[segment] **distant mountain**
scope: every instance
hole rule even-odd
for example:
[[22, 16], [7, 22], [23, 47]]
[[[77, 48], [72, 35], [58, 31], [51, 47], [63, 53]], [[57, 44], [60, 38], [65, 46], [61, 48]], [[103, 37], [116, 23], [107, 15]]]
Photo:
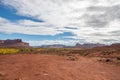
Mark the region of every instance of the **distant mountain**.
[[43, 45], [40, 47], [45, 48], [64, 48], [66, 46], [62, 44], [55, 44], [53, 45]]
[[24, 42], [20, 39], [16, 39], [12, 40], [8, 39], [6, 40], [0, 40], [0, 47], [29, 47], [29, 43]]
[[120, 43], [113, 43], [115, 44], [111, 44], [111, 46], [119, 46], [120, 48]]
[[92, 48], [96, 47], [105, 46], [105, 44], [98, 44], [100, 43], [94, 44], [91, 43], [87, 44], [80, 44], [78, 43], [74, 46], [68, 46], [61, 44], [48, 45], [43, 45], [39, 47], [46, 48]]
[[97, 43], [96, 44], [90, 43], [86, 44], [88, 43], [84, 44], [80, 44], [78, 43], [73, 47], [78, 48], [91, 48], [103, 46], [107, 46], [105, 44], [101, 44]]

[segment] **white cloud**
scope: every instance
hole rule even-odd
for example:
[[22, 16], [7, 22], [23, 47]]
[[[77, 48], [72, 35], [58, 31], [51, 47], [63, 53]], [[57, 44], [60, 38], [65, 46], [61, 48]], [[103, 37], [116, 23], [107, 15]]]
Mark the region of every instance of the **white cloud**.
[[[98, 2], [97, 6], [98, 5], [103, 6], [111, 6], [120, 4], [120, 0], [97, 0]], [[94, 0], [94, 1], [95, 1], [96, 0]]]
[[[77, 36], [71, 36], [71, 38], [78, 39], [84, 38], [87, 42], [104, 42], [101, 40], [106, 39], [112, 39], [120, 41], [120, 36], [116, 36], [109, 33], [118, 30], [120, 30], [119, 24], [120, 20], [119, 14], [120, 4], [120, 0], [3, 0], [1, 1], [4, 5], [8, 5], [13, 8], [17, 10], [17, 12], [16, 14], [20, 15], [27, 16], [45, 21], [46, 22], [37, 22], [29, 20], [21, 20], [16, 22], [18, 23], [11, 22], [2, 18], [0, 20], [0, 30], [1, 32], [14, 33], [33, 34], [36, 35], [55, 35], [64, 32], [70, 32], [76, 35]], [[64, 27], [77, 28], [75, 29], [67, 29]], [[88, 9], [91, 7], [95, 8], [91, 10]], [[115, 13], [115, 9], [116, 11], [118, 13]], [[6, 24], [2, 24], [5, 22], [6, 22]]]
[[[83, 10], [90, 5], [90, 2], [85, 0], [84, 1], [82, 0], [71, 0], [73, 1], [69, 0], [65, 1], [66, 0], [28, 0], [30, 1], [22, 0], [3, 0], [4, 4], [9, 5], [16, 9], [17, 10], [17, 14], [26, 16], [30, 16], [35, 18], [42, 19], [48, 23], [54, 26], [59, 27], [63, 27], [71, 23], [71, 19], [70, 21], [71, 18], [75, 18], [82, 15], [84, 12]], [[77, 11], [79, 12], [74, 12]]]
[[[42, 40], [40, 41], [25, 41], [29, 43], [30, 43], [31, 46], [36, 46], [36, 45], [40, 46], [43, 45], [47, 45], [60, 44], [68, 45], [72, 46], [70, 45], [75, 45], [75, 44], [80, 42], [80, 40], [66, 40], [68, 41], [62, 40]], [[38, 44], [39, 44], [40, 45], [38, 45]]]
[[52, 28], [47, 27], [47, 24], [43, 23], [40, 23], [28, 20], [21, 20], [16, 23], [11, 22], [3, 18], [0, 18], [0, 32], [13, 33], [29, 34], [34, 35], [54, 35], [62, 33], [62, 32], [56, 30], [58, 29]]

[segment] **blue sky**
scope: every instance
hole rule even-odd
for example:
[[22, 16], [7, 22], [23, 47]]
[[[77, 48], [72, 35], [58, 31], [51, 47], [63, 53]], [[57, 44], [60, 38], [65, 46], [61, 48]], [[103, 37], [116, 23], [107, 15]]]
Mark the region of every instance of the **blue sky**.
[[[66, 32], [52, 36], [48, 35], [34, 35], [30, 34], [32, 35], [24, 34], [14, 33], [10, 33], [0, 32], [0, 38], [1, 40], [10, 39], [22, 39], [24, 41], [35, 41], [50, 40], [68, 40], [71, 38], [63, 38], [66, 36], [72, 36], [75, 35], [69, 32]], [[25, 20], [23, 19], [31, 20], [37, 22], [44, 22], [44, 21], [40, 19], [36, 19], [31, 17], [21, 16], [16, 14], [16, 10], [12, 8], [9, 8], [9, 6], [3, 5], [1, 2], [0, 7], [0, 17], [2, 17], [12, 22], [17, 22], [19, 20]], [[39, 43], [38, 45], [40, 45]], [[72, 38], [71, 39], [72, 41]]]
[[102, 43], [109, 44], [113, 43], [120, 42], [120, 15], [120, 0], [117, 1], [113, 0], [65, 0], [67, 1], [61, 0], [55, 0], [57, 1], [49, 0], [45, 0], [47, 1], [41, 0], [28, 0], [30, 1], [22, 0], [1, 0], [0, 3], [0, 38], [1, 40], [6, 39], [16, 39], [18, 38], [30, 43], [30, 45], [35, 46], [47, 44], [58, 44], [73, 45], [77, 43]]

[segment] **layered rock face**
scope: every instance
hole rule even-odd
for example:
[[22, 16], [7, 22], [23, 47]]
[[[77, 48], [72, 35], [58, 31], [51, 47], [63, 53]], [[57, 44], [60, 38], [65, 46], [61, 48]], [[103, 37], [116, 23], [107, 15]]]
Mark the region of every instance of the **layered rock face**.
[[0, 47], [29, 47], [29, 43], [24, 42], [20, 39], [16, 39], [12, 40], [8, 39], [9, 40], [0, 40]]

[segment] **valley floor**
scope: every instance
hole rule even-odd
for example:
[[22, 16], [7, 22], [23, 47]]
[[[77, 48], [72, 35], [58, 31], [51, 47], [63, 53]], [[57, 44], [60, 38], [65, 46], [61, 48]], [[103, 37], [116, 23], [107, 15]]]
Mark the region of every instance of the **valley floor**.
[[120, 80], [120, 66], [109, 64], [104, 63], [87, 58], [79, 56], [78, 59], [74, 61], [70, 60], [67, 59], [67, 56], [50, 55], [44, 54], [18, 54], [14, 55], [0, 55], [0, 80]]

